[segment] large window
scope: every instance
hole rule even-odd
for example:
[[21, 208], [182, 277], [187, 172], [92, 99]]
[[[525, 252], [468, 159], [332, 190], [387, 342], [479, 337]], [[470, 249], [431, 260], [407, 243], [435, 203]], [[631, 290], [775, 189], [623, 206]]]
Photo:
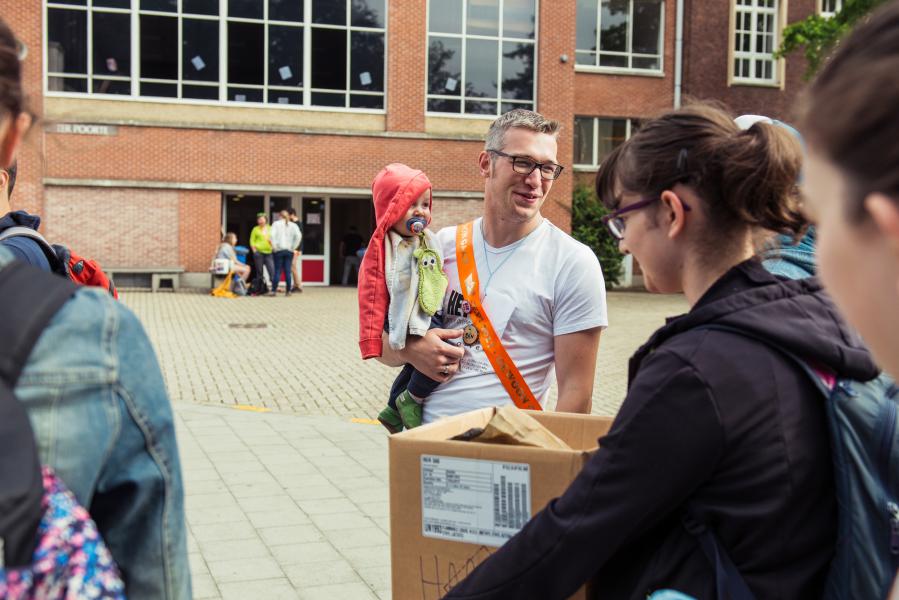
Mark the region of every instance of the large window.
[[576, 65], [603, 68], [662, 72], [664, 18], [664, 4], [662, 0], [577, 0], [576, 45]]
[[777, 41], [780, 35], [778, 26], [779, 14], [778, 0], [736, 0], [733, 63], [733, 82], [740, 83], [778, 84], [777, 60], [774, 56]]
[[385, 0], [47, 0], [48, 91], [250, 103], [371, 109], [384, 109]]
[[822, 17], [831, 18], [843, 8], [843, 0], [819, 0], [819, 12]]
[[427, 108], [428, 112], [496, 115], [515, 108], [534, 109], [535, 78], [536, 0], [429, 0]]
[[574, 163], [576, 168], [589, 169], [597, 169], [607, 155], [631, 136], [639, 127], [639, 121], [634, 119], [596, 118], [592, 117], [575, 117], [574, 138]]
[[69, 5], [64, 9], [49, 8], [47, 23], [48, 46], [47, 53], [49, 90], [86, 93], [129, 94], [131, 89], [131, 19], [128, 8], [128, 0], [94, 0], [94, 7], [87, 6], [86, 0], [62, 0]]

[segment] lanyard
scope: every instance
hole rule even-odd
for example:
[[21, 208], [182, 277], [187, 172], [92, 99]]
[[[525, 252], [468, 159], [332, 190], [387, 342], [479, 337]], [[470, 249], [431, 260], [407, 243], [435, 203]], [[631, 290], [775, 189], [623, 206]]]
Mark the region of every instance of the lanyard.
[[481, 303], [478, 276], [472, 244], [473, 232], [473, 221], [457, 227], [456, 246], [456, 254], [460, 284], [463, 296], [472, 308], [469, 317], [478, 332], [478, 339], [494, 370], [510, 397], [519, 409], [542, 410], [540, 406], [520, 372], [503, 346], [490, 321]]

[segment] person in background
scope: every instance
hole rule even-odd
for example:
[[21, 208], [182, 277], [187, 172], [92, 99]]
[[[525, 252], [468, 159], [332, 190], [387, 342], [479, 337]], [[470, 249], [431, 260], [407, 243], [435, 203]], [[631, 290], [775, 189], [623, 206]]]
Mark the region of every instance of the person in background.
[[238, 276], [246, 282], [248, 280], [251, 270], [249, 266], [244, 264], [239, 261], [234, 247], [237, 243], [237, 238], [236, 234], [232, 232], [228, 232], [223, 238], [221, 243], [217, 251], [215, 258], [220, 259], [226, 259], [230, 261], [231, 265], [231, 270]]
[[358, 254], [359, 249], [363, 247], [363, 240], [355, 226], [351, 225], [347, 233], [340, 242], [339, 251], [339, 256], [343, 262], [343, 269], [341, 285], [346, 286], [349, 284], [350, 274], [354, 271], [357, 277], [361, 260]]
[[295, 224], [300, 232], [300, 244], [294, 252], [291, 267], [291, 271], [293, 275], [293, 291], [303, 293], [302, 276], [302, 230], [299, 222], [299, 218], [295, 209], [291, 207], [287, 210], [291, 222]]
[[274, 279], [274, 263], [272, 255], [271, 229], [268, 225], [265, 213], [257, 213], [257, 225], [252, 229], [250, 237], [250, 246], [253, 253], [256, 280], [252, 283], [257, 294], [265, 290], [265, 281], [264, 270], [268, 272], [268, 276], [272, 283], [273, 290], [277, 288], [277, 283]]
[[285, 277], [285, 295], [290, 296], [292, 292], [292, 264], [296, 251], [299, 247], [301, 240], [301, 236], [298, 226], [289, 219], [289, 214], [287, 210], [282, 210], [279, 214], [280, 219], [271, 226], [271, 238], [274, 260], [274, 276], [270, 295], [276, 295], [282, 272]]

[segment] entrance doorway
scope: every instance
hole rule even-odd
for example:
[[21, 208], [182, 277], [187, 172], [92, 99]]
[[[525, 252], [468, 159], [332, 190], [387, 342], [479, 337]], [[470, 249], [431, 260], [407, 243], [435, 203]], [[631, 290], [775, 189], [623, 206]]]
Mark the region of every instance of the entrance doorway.
[[224, 208], [224, 232], [234, 232], [237, 236], [238, 244], [249, 248], [250, 233], [256, 224], [257, 214], [265, 212], [264, 195], [236, 194], [226, 194], [223, 200]]
[[252, 229], [256, 224], [256, 214], [261, 213], [268, 215], [270, 224], [279, 218], [280, 211], [290, 208], [295, 209], [300, 219], [299, 225], [303, 236], [301, 247], [302, 253], [300, 267], [304, 285], [326, 285], [330, 283], [328, 278], [330, 259], [325, 250], [330, 242], [328, 199], [319, 197], [307, 197], [296, 194], [281, 194], [225, 193], [222, 200], [222, 226], [227, 231], [233, 231], [238, 235], [238, 245], [249, 246], [249, 239]]
[[[331, 262], [330, 281], [337, 285], [341, 282], [344, 268], [344, 261], [340, 254], [341, 243], [350, 232], [350, 228], [354, 227], [356, 232], [367, 243], [374, 229], [375, 223], [372, 203], [370, 198], [331, 198], [331, 205], [333, 213], [330, 253], [335, 258]], [[358, 273], [351, 269], [348, 281], [349, 285], [357, 285]]]
[[[222, 194], [222, 225], [225, 231], [233, 231], [238, 237], [239, 245], [249, 246], [250, 233], [256, 222], [256, 215], [261, 212], [269, 216], [269, 224], [277, 219], [280, 210], [294, 208], [300, 218], [300, 228], [303, 236], [302, 245], [301, 271], [304, 285], [328, 285], [332, 283], [340, 283], [344, 265], [340, 255], [340, 244], [352, 225], [367, 243], [374, 228], [375, 220], [370, 197], [336, 198], [298, 194], [269, 194], [248, 192]], [[355, 273], [350, 278], [351, 283], [355, 282]]]

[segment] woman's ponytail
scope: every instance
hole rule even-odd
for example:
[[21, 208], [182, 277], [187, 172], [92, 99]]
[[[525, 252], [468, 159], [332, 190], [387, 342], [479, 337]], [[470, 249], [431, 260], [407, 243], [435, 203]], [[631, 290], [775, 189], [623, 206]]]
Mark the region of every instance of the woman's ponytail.
[[761, 228], [786, 235], [799, 236], [804, 230], [806, 222], [800, 211], [800, 199], [797, 185], [802, 166], [802, 149], [798, 140], [787, 129], [771, 123], [757, 122], [750, 127], [721, 140], [718, 149], [720, 153], [722, 198], [727, 210], [743, 224]]
[[618, 201], [612, 197], [615, 189], [649, 197], [680, 184], [688, 185], [702, 198], [709, 229], [707, 238], [719, 244], [738, 230], [748, 228], [761, 228], [798, 237], [804, 229], [805, 221], [800, 213], [797, 183], [802, 164], [802, 149], [798, 141], [786, 128], [760, 122], [743, 131], [724, 110], [711, 104], [697, 103], [669, 112], [648, 122], [613, 154], [613, 160], [604, 162], [597, 176], [597, 191], [608, 206]]

